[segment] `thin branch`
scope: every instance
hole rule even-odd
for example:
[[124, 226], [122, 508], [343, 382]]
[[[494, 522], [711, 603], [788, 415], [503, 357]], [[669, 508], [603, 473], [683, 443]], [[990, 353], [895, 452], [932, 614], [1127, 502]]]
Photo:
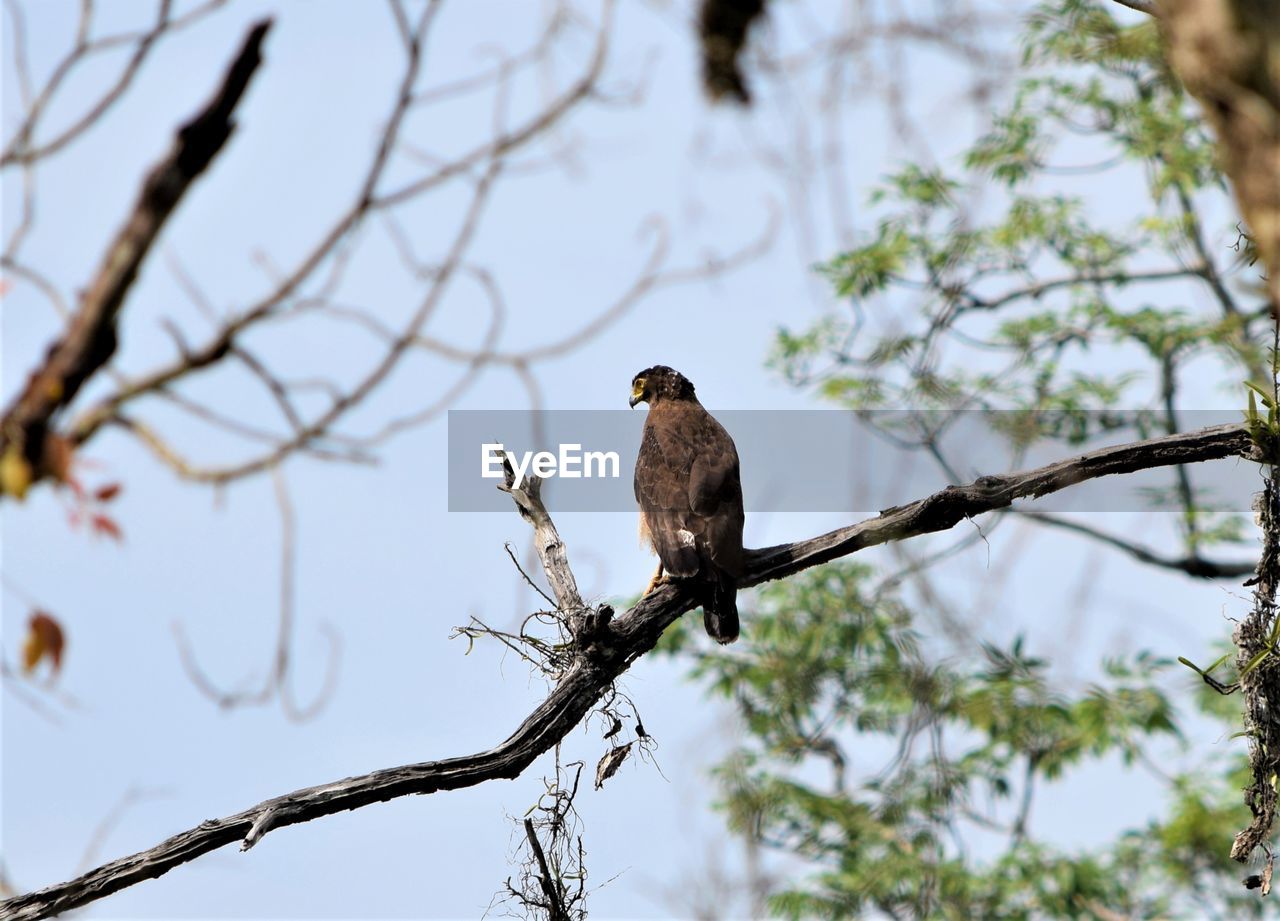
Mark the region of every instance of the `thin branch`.
[[[581, 603], [563, 545], [540, 498], [536, 477], [520, 489], [509, 489], [521, 514], [536, 528], [536, 545], [550, 584], [564, 611], [578, 611], [576, 659], [556, 686], [508, 738], [490, 750], [471, 755], [384, 769], [276, 797], [228, 817], [208, 820], [149, 849], [106, 864], [74, 880], [1, 902], [0, 915], [6, 921], [32, 921], [88, 904], [239, 840], [246, 851], [272, 830], [403, 796], [470, 787], [496, 778], [514, 778], [566, 736], [606, 696], [619, 676], [656, 645], [668, 625], [699, 604], [695, 593], [677, 581], [660, 586], [619, 618], [606, 606], [592, 610]], [[805, 541], [748, 552], [742, 587], [785, 577], [871, 546], [948, 529], [966, 518], [1008, 506], [1017, 498], [1044, 496], [1090, 479], [1189, 462], [1252, 456], [1252, 442], [1242, 425], [1223, 425], [1094, 451], [1033, 470], [981, 478], [966, 486], [953, 486], [915, 502], [884, 511], [879, 516]]]
[[555, 605], [558, 603], [544, 591], [541, 587], [536, 584], [521, 565], [512, 548], [512, 544], [508, 542], [504, 544], [504, 549], [511, 560], [526, 583], [539, 595], [550, 604]]
[[65, 322], [70, 319], [71, 313], [64, 298], [57, 288], [44, 274], [29, 266], [6, 257], [0, 257], [0, 267], [20, 279], [30, 284], [43, 294], [55, 311], [60, 319]]
[[[275, 468], [294, 452], [309, 450], [317, 441], [325, 439], [336, 422], [361, 403], [391, 375], [405, 353], [419, 337], [421, 330], [438, 307], [468, 247], [473, 240], [500, 166], [496, 160], [477, 186], [466, 215], [437, 278], [409, 321], [374, 367], [352, 388], [338, 398], [312, 422], [264, 454], [228, 466], [203, 468], [185, 462], [175, 463], [175, 458], [158, 451], [158, 456], [170, 464], [179, 475], [191, 481], [220, 484]], [[158, 447], [154, 440], [147, 443], [153, 450]], [[137, 423], [130, 424], [137, 432]]]
[[161, 795], [163, 791], [142, 789], [131, 787], [124, 792], [120, 799], [102, 819], [94, 830], [78, 867], [82, 869], [92, 866], [109, 837], [116, 829], [129, 811], [139, 803]]
[[538, 879], [540, 887], [547, 900], [547, 910], [550, 921], [567, 921], [570, 917], [556, 884], [556, 880], [552, 875], [531, 819], [525, 817], [523, 824], [528, 842], [538, 864], [540, 875]]
[[373, 203], [379, 207], [386, 207], [413, 198], [482, 162], [497, 159], [545, 132], [581, 101], [591, 96], [605, 65], [614, 15], [616, 0], [606, 0], [602, 13], [601, 24], [591, 59], [582, 75], [563, 93], [532, 118], [513, 131], [508, 132], [474, 149], [440, 169], [376, 198]]
[[1225, 316], [1239, 316], [1241, 311], [1225, 285], [1205, 242], [1203, 230], [1199, 215], [1187, 190], [1180, 183], [1175, 186], [1176, 194], [1185, 223], [1185, 234], [1201, 263], [1193, 270], [1207, 283], [1221, 307]]
[[[957, 296], [966, 299], [960, 312], [971, 310], [994, 311], [1013, 302], [1026, 299], [1037, 299], [1054, 290], [1090, 285], [1129, 285], [1141, 283], [1183, 280], [1196, 277], [1207, 277], [1208, 269], [1194, 268], [1176, 268], [1144, 271], [1119, 271], [1101, 274], [1084, 272], [1040, 282], [1017, 288], [992, 298], [984, 298], [967, 291], [956, 292]], [[943, 288], [947, 287], [931, 280], [928, 287]]]
[[25, 108], [31, 108], [33, 94], [28, 49], [28, 40], [24, 12], [15, 0], [5, 0], [5, 8], [11, 19], [11, 34], [13, 62], [20, 100]]
[[181, 663], [189, 678], [199, 691], [224, 709], [266, 704], [278, 695], [285, 717], [294, 722], [305, 722], [315, 717], [328, 702], [336, 685], [341, 649], [336, 633], [327, 625], [321, 624], [322, 632], [329, 645], [328, 665], [321, 689], [309, 704], [300, 707], [294, 696], [290, 682], [292, 649], [296, 611], [295, 589], [296, 567], [296, 522], [294, 510], [281, 469], [272, 470], [275, 497], [281, 520], [281, 549], [277, 638], [271, 671], [257, 690], [224, 690], [219, 688], [199, 665], [183, 631], [176, 622], [174, 628]]
[[[1183, 512], [1184, 540], [1193, 555], [1197, 553], [1200, 540], [1198, 521], [1198, 510], [1189, 471], [1185, 465], [1177, 465], [1174, 470], [1179, 499]], [[1176, 367], [1177, 355], [1173, 349], [1167, 349], [1160, 358], [1161, 395], [1165, 420], [1165, 430], [1171, 434], [1180, 430], [1175, 402], [1177, 381]]]
[[[172, 0], [160, 0], [155, 25], [142, 32], [118, 34], [88, 41], [90, 4], [84, 4], [75, 42], [72, 48], [57, 65], [37, 98], [32, 100], [29, 85], [24, 92], [24, 119], [0, 157], [0, 167], [16, 164], [26, 167], [60, 150], [98, 122], [125, 94], [155, 45], [162, 37], [182, 29], [226, 4], [228, 0], [209, 0], [177, 18], [172, 17]], [[95, 55], [130, 42], [135, 45], [132, 55], [109, 88], [73, 122], [51, 140], [38, 146], [34, 142], [34, 133], [39, 121], [51, 106], [54, 98], [66, 78], [79, 66]], [[15, 35], [15, 47], [19, 40]]]
[[1016, 849], [1026, 840], [1028, 824], [1035, 790], [1036, 770], [1042, 754], [1038, 752], [1033, 752], [1027, 755], [1025, 766], [1021, 801], [1011, 832], [1010, 849]]
[[[156, 42], [169, 29], [172, 0], [161, 0], [155, 26], [140, 38], [130, 58], [110, 88], [74, 122], [52, 140], [38, 147], [32, 145], [33, 134], [38, 120], [52, 98], [52, 94], [42, 95], [40, 104], [30, 107], [25, 121], [9, 147], [0, 158], [0, 166], [16, 163], [27, 164], [55, 153], [97, 122], [126, 92]], [[104, 47], [100, 42], [93, 45], [77, 45], [73, 53], [73, 63], [81, 63], [92, 51]]]
[[1238, 578], [1253, 574], [1257, 562], [1217, 562], [1204, 559], [1196, 553], [1180, 557], [1166, 556], [1091, 526], [1047, 513], [1021, 510], [1015, 510], [1016, 514], [1042, 524], [1083, 535], [1124, 552], [1142, 563], [1179, 571], [1191, 576], [1209, 579], [1223, 579]]

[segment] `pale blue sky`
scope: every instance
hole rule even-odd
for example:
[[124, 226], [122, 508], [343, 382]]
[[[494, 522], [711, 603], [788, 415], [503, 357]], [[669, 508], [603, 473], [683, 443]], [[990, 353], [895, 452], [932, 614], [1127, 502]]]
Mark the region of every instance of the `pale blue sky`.
[[[506, 737], [545, 690], [515, 658], [446, 639], [472, 613], [509, 627], [532, 605], [503, 551], [504, 540], [523, 547], [527, 530], [516, 515], [447, 514], [444, 419], [392, 440], [373, 469], [294, 460], [285, 468], [299, 523], [293, 687], [305, 702], [321, 681], [325, 660], [319, 625], [332, 624], [343, 642], [339, 685], [322, 715], [298, 726], [276, 704], [222, 713], [183, 676], [171, 627], [181, 623], [206, 670], [227, 687], [267, 672], [277, 619], [279, 522], [269, 477], [250, 478], [220, 493], [179, 482], [134, 442], [109, 431], [90, 445], [91, 478], [125, 483], [114, 511], [127, 537], [121, 547], [70, 528], [55, 491], [40, 487], [25, 504], [4, 503], [4, 574], [62, 620], [70, 640], [60, 690], [79, 706], [54, 703], [56, 724], [3, 697], [3, 858], [12, 881], [33, 889], [75, 875], [93, 829], [131, 787], [148, 794], [114, 826], [95, 863], [146, 847], [179, 830], [292, 789], [392, 765], [484, 750]], [[859, 203], [900, 149], [874, 99], [843, 113], [849, 200], [832, 210], [839, 188], [819, 179], [804, 187], [752, 153], [768, 143], [789, 154], [801, 107], [773, 97], [756, 113], [709, 109], [701, 97], [684, 3], [622, 3], [606, 84], [619, 91], [645, 80], [642, 102], [585, 107], [556, 138], [579, 152], [576, 164], [511, 177], [486, 216], [472, 255], [497, 275], [510, 308], [503, 344], [515, 349], [554, 339], [604, 310], [633, 280], [647, 252], [641, 227], [654, 214], [668, 221], [677, 266], [748, 243], [778, 214], [782, 229], [769, 255], [723, 278], [659, 290], [585, 347], [534, 369], [547, 408], [620, 408], [633, 372], [658, 361], [684, 370], [710, 408], [813, 407], [762, 367], [775, 327], [806, 324], [829, 304], [808, 266], [838, 244], [831, 214], [846, 209], [860, 230]], [[88, 279], [147, 167], [163, 153], [174, 128], [206, 97], [249, 22], [269, 11], [279, 18], [233, 139], [172, 220], [127, 304], [119, 368], [137, 373], [173, 354], [159, 320], [173, 316], [197, 342], [207, 329], [164, 265], [175, 254], [221, 310], [242, 306], [265, 288], [255, 251], [288, 266], [347, 198], [385, 112], [398, 65], [390, 16], [380, 3], [238, 1], [160, 47], [125, 100], [92, 132], [41, 170], [39, 221], [25, 255], [70, 293]], [[507, 876], [514, 824], [541, 792], [545, 757], [520, 780], [385, 804], [272, 833], [247, 856], [228, 848], [92, 906], [85, 917], [478, 917]], [[1197, 652], [1237, 602], [1222, 588], [1144, 572], [1075, 540], [1009, 526], [947, 566], [941, 585], [997, 641], [1027, 630], [1032, 650], [1054, 655], [1064, 677], [1088, 678], [1098, 653], [1167, 640], [1163, 655]], [[631, 762], [601, 791], [580, 796], [592, 883], [615, 878], [589, 902], [594, 918], [670, 917], [689, 903], [680, 893], [712, 859], [739, 874], [743, 859], [708, 806], [715, 793], [705, 772], [734, 737], [731, 720], [667, 663], [640, 661], [623, 681], [658, 741], [661, 770]], [[1093, 841], [1159, 805], [1141, 776], [1117, 781], [1100, 773], [1043, 791], [1034, 822], [1064, 844]], [[637, 592], [652, 570], [629, 513], [558, 516], [584, 594], [611, 598]], [[484, 1], [448, 4], [427, 53], [429, 85], [484, 67], [483, 45], [525, 42], [542, 4]], [[981, 120], [965, 106], [956, 70], [927, 54], [909, 58], [931, 144], [945, 158]], [[3, 396], [8, 399], [58, 325], [47, 305], [21, 284], [4, 298]], [[341, 330], [255, 340], [286, 367], [352, 376], [375, 357], [370, 345]], [[380, 228], [369, 226], [347, 285], [362, 304], [402, 316], [415, 296]], [[352, 422], [357, 431], [423, 404], [459, 373], [436, 362], [414, 360]], [[461, 148], [489, 113], [453, 104], [412, 123], [409, 139], [438, 153]], [[43, 74], [70, 36], [74, 3], [26, 4], [33, 70]], [[459, 200], [446, 194], [406, 215], [406, 229], [424, 254], [449, 240]], [[747, 544], [774, 544], [843, 523], [838, 516], [757, 515], [747, 520]], [[218, 371], [191, 389], [261, 422], [271, 408], [243, 377]], [[522, 409], [528, 398], [514, 375], [494, 369], [458, 402], [458, 408]], [[442, 339], [477, 341], [476, 293], [460, 284], [429, 329]], [[205, 459], [235, 457], [227, 441], [153, 407], [156, 422]], [[3, 651], [12, 662], [29, 609], [9, 591], [3, 597]], [[603, 749], [596, 730], [573, 732], [563, 759], [595, 762]], [[69, 86], [66, 112], [75, 112], [111, 67]], [[12, 71], [5, 70], [4, 129], [11, 132], [16, 112]], [[585, 42], [568, 44], [558, 79], [582, 64]], [[103, 31], [145, 5], [106, 4]], [[4, 175], [5, 227], [15, 219], [16, 177]], [[1133, 516], [1140, 534], [1160, 540], [1157, 516]], [[831, 21], [837, 3], [813, 3], [813, 21]]]

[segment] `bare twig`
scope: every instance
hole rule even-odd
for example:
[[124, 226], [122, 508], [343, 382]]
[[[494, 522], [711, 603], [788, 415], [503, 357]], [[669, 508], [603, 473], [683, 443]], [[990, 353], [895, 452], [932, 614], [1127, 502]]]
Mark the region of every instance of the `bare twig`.
[[1158, 553], [1150, 549], [1115, 536], [1092, 526], [1048, 513], [1028, 511], [1023, 510], [1016, 513], [1038, 523], [1080, 534], [1122, 551], [1142, 563], [1182, 572], [1188, 575], [1208, 579], [1220, 579], [1239, 578], [1254, 572], [1257, 563], [1244, 561], [1234, 562], [1219, 562], [1205, 559], [1197, 553], [1176, 557]]
[[295, 615], [296, 531], [294, 512], [282, 471], [273, 470], [274, 492], [281, 519], [281, 549], [278, 628], [272, 668], [259, 689], [231, 691], [220, 689], [199, 665], [183, 631], [175, 622], [174, 629], [182, 665], [193, 685], [203, 694], [224, 709], [266, 704], [278, 695], [286, 717], [295, 722], [305, 722], [318, 714], [328, 701], [336, 685], [341, 649], [337, 636], [329, 625], [322, 625], [321, 630], [329, 645], [329, 662], [321, 689], [309, 704], [300, 706], [294, 698], [290, 677]]
[[567, 921], [570, 917], [556, 879], [552, 876], [531, 819], [525, 817], [523, 824], [529, 845], [535, 856], [540, 872], [538, 880], [541, 889], [547, 901], [546, 908], [550, 921]]
[[[228, 0], [207, 0], [176, 19], [172, 15], [172, 0], [160, 0], [155, 24], [143, 32], [121, 34], [90, 40], [88, 34], [90, 4], [83, 4], [81, 17], [73, 47], [57, 64], [37, 98], [32, 98], [28, 76], [22, 81], [27, 84], [23, 92], [25, 113], [23, 120], [0, 156], [0, 167], [16, 164], [26, 166], [57, 152], [97, 123], [126, 92], [157, 42], [165, 35], [186, 27], [226, 4]], [[116, 78], [93, 104], [53, 138], [40, 144], [35, 144], [34, 135], [37, 126], [65, 81], [75, 69], [95, 55], [127, 43], [134, 43], [133, 52]], [[16, 5], [11, 5], [15, 21], [15, 55], [25, 55], [25, 38], [21, 33]], [[19, 74], [25, 70], [25, 63], [19, 63]]]
[[586, 918], [585, 905], [587, 869], [576, 800], [584, 764], [581, 760], [562, 765], [557, 746], [554, 776], [542, 779], [547, 788], [523, 819], [524, 844], [516, 849], [521, 869], [515, 885], [509, 877], [506, 882], [506, 901], [517, 902], [526, 917], [545, 918], [549, 921], [582, 921]]
[[97, 859], [107, 840], [119, 825], [130, 809], [140, 803], [163, 794], [161, 790], [148, 790], [130, 787], [104, 817], [95, 828], [86, 847], [79, 864], [81, 870], [92, 866]]

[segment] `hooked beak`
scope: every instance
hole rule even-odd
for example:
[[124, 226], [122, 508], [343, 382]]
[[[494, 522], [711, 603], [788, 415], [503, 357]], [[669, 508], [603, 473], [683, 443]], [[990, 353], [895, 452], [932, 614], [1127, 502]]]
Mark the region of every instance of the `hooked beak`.
[[643, 400], [643, 395], [632, 395], [628, 402], [630, 408], [634, 408], [637, 404]]

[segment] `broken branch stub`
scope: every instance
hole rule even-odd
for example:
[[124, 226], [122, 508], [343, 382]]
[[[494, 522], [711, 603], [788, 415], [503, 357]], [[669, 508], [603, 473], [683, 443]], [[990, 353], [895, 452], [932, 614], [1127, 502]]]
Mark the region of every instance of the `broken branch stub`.
[[552, 592], [560, 611], [565, 617], [571, 634], [581, 649], [585, 649], [607, 629], [614, 613], [612, 607], [606, 604], [596, 608], [589, 607], [582, 599], [568, 560], [566, 548], [541, 498], [542, 478], [532, 473], [525, 476], [517, 487], [514, 470], [508, 458], [503, 455], [504, 483], [496, 488], [511, 495], [521, 517], [533, 527], [535, 548]]

